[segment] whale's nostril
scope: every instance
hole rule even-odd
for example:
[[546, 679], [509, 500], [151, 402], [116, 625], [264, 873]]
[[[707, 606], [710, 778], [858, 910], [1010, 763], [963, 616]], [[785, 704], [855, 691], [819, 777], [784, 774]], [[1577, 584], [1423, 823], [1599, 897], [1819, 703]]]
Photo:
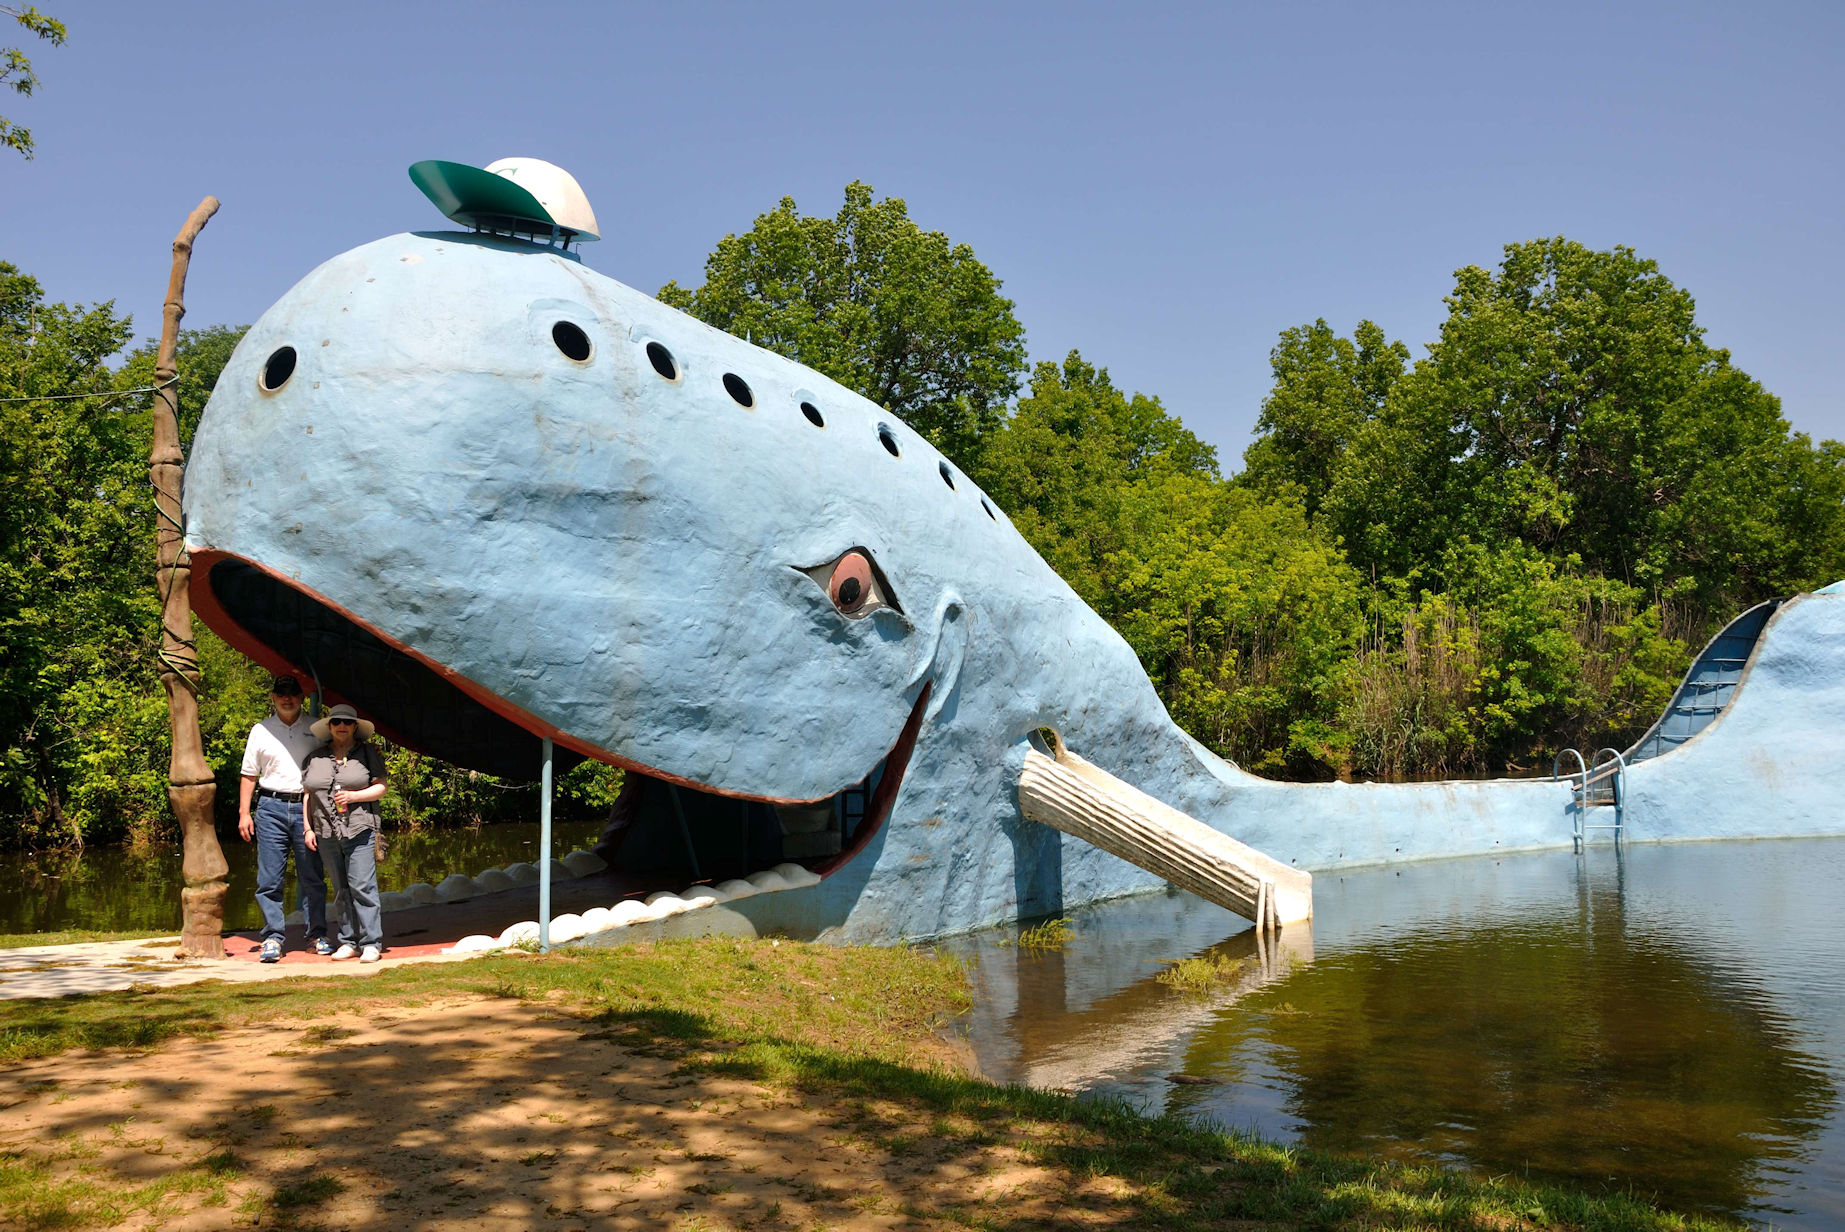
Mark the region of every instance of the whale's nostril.
[[938, 464], [938, 471], [944, 483], [952, 490], [955, 488], [954, 482], [950, 468], [946, 462], [942, 462]]
[[266, 392], [274, 392], [282, 387], [290, 377], [295, 369], [297, 360], [296, 350], [291, 346], [284, 346], [275, 351], [266, 361], [260, 379], [261, 388]]
[[878, 433], [880, 441], [887, 452], [894, 457], [900, 456], [900, 450], [893, 433], [887, 425], [879, 424]]
[[800, 409], [809, 422], [818, 427], [824, 427], [825, 423], [823, 415], [813, 403], [803, 401], [800, 405]]
[[560, 321], [553, 325], [551, 333], [557, 348], [568, 358], [578, 363], [587, 361], [591, 354], [591, 343], [587, 335], [579, 326], [567, 321]]

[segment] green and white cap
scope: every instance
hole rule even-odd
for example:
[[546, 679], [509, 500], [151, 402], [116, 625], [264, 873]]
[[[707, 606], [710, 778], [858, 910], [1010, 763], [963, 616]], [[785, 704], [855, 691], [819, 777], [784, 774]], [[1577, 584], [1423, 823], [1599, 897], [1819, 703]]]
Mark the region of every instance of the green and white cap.
[[516, 157], [498, 160], [484, 169], [461, 163], [438, 160], [423, 160], [409, 167], [410, 178], [443, 214], [456, 222], [485, 230], [540, 235], [556, 230], [566, 242], [599, 240], [599, 227], [587, 198], [576, 179], [562, 168], [541, 159]]

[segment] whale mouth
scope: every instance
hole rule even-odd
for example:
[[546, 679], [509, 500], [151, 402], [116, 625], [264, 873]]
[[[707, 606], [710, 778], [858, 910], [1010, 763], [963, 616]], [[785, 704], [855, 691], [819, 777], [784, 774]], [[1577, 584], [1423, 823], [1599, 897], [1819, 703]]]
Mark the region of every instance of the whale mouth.
[[793, 863], [823, 878], [849, 863], [883, 827], [903, 779], [930, 695], [928, 682], [921, 689], [895, 743], [860, 782], [815, 800], [736, 792], [696, 782], [580, 742], [449, 668], [420, 654], [291, 580], [244, 558], [207, 548], [192, 553], [193, 603], [200, 617], [228, 643], [273, 673], [301, 673], [318, 684], [324, 698], [353, 704], [391, 741], [475, 771], [521, 780], [537, 778], [545, 735], [555, 740], [553, 774], [560, 775], [589, 757], [622, 767], [628, 776], [599, 851], [628, 895], [734, 878]]

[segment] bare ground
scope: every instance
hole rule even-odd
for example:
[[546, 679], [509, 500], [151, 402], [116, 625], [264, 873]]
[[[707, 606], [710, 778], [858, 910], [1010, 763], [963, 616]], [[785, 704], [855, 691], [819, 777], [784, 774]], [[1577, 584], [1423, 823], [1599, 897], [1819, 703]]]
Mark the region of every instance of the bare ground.
[[1134, 1222], [1134, 1201], [1125, 1182], [1040, 1166], [1022, 1150], [1018, 1126], [996, 1133], [893, 1103], [776, 1086], [688, 1067], [644, 1034], [597, 1026], [549, 1005], [500, 998], [451, 999], [305, 1023], [271, 1023], [163, 1045], [146, 1053], [78, 1052], [21, 1064], [0, 1076], [0, 1154], [10, 1169], [14, 1226], [230, 1228], [250, 1226], [385, 1229], [948, 1227], [976, 1223], [1019, 1227]]

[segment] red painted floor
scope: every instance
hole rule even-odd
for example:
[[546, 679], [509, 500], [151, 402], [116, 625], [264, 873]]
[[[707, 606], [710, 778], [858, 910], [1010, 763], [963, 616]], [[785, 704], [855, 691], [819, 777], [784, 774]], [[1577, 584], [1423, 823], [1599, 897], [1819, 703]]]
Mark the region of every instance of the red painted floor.
[[[438, 954], [466, 936], [481, 934], [497, 936], [513, 923], [537, 918], [538, 895], [536, 885], [518, 887], [457, 903], [439, 904], [386, 913], [384, 918], [385, 958]], [[637, 878], [607, 872], [558, 882], [552, 888], [552, 916], [581, 912], [595, 906], [609, 906], [627, 897], [639, 897], [667, 886], [641, 883]], [[282, 964], [330, 963], [332, 959], [316, 955], [306, 941], [304, 926], [291, 925], [287, 930]], [[260, 960], [260, 932], [226, 933], [224, 940], [227, 957], [254, 962]], [[670, 887], [675, 893], [688, 887], [677, 884]], [[329, 929], [337, 937], [337, 923]]]

